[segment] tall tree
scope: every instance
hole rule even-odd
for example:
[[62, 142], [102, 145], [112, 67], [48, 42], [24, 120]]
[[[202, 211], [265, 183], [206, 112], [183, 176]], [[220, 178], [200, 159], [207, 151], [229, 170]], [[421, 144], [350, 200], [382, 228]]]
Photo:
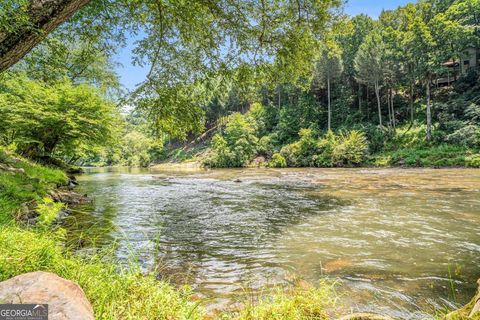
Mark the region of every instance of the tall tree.
[[380, 91], [383, 84], [385, 69], [385, 61], [384, 57], [385, 51], [385, 46], [380, 32], [378, 29], [374, 29], [366, 38], [360, 47], [355, 58], [355, 67], [357, 80], [362, 83], [373, 86], [375, 91], [377, 102], [379, 125], [383, 127]]
[[314, 78], [317, 83], [321, 86], [327, 88], [328, 119], [327, 124], [328, 130], [331, 130], [332, 110], [332, 99], [331, 88], [335, 81], [339, 79], [343, 71], [343, 64], [341, 56], [341, 52], [339, 47], [335, 42], [330, 42], [325, 45], [321, 50], [320, 57], [316, 65]]
[[350, 32], [342, 35], [338, 39], [342, 49], [342, 58], [344, 66], [344, 71], [345, 75], [352, 86], [356, 86], [357, 97], [358, 101], [358, 108], [360, 112], [362, 108], [362, 86], [360, 82], [356, 81], [354, 61], [359, 48], [364, 41], [366, 37], [374, 27], [374, 20], [367, 15], [361, 14], [352, 18], [350, 22]]

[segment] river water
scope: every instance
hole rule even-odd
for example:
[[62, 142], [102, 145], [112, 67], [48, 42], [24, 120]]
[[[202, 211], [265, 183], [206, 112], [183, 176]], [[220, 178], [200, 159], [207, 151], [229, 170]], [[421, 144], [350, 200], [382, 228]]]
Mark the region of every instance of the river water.
[[224, 307], [246, 294], [256, 294], [268, 287], [287, 283], [299, 278], [315, 285], [322, 279], [336, 280], [340, 301], [337, 307], [338, 312], [363, 311], [382, 313], [401, 318], [422, 318], [434, 309], [457, 306], [468, 301], [475, 292], [475, 282], [480, 275], [480, 170], [468, 169], [253, 169], [194, 171], [119, 169], [93, 169], [80, 177], [81, 189], [94, 199], [92, 204], [79, 207], [66, 221], [69, 244], [76, 245], [83, 251], [114, 246], [116, 255], [125, 262], [135, 258], [145, 269], [157, 271], [160, 277], [179, 284], [189, 283], [211, 308]]

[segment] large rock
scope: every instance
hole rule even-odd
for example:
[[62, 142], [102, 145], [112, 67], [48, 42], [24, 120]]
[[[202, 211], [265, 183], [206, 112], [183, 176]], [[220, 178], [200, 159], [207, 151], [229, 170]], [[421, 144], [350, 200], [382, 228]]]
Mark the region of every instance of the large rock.
[[78, 285], [71, 281], [63, 279], [55, 274], [47, 272], [33, 272], [20, 275], [0, 283], [0, 303], [48, 304], [49, 315], [48, 320], [94, 320], [93, 310], [83, 291]]

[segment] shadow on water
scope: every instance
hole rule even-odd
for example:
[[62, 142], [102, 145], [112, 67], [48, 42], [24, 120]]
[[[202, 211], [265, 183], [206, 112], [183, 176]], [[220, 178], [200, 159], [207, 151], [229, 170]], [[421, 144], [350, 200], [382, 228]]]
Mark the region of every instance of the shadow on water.
[[480, 222], [480, 172], [473, 170], [311, 170], [227, 170], [192, 172], [154, 172], [135, 170], [112, 169], [107, 172], [90, 173], [81, 178], [81, 189], [94, 197], [93, 204], [80, 207], [65, 222], [70, 243], [80, 243], [82, 248], [101, 247], [117, 242], [117, 257], [126, 261], [134, 253], [145, 269], [152, 270], [175, 283], [189, 283], [200, 294], [223, 305], [236, 298], [246, 289], [255, 291], [271, 285], [284, 284], [293, 274], [313, 283], [325, 278], [340, 278], [339, 292], [346, 295], [340, 307], [346, 310], [380, 312], [403, 318], [423, 318], [422, 310], [462, 304], [475, 291], [474, 282], [480, 275], [480, 236], [478, 226]]

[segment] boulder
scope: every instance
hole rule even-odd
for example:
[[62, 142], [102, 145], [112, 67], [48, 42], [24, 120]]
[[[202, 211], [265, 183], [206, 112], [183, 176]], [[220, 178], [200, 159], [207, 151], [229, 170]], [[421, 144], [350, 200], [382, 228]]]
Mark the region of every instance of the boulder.
[[44, 304], [48, 304], [49, 320], [94, 320], [93, 310], [82, 289], [78, 285], [71, 281], [63, 279], [55, 274], [47, 272], [33, 272], [20, 275], [0, 283], [0, 303], [7, 303]]

